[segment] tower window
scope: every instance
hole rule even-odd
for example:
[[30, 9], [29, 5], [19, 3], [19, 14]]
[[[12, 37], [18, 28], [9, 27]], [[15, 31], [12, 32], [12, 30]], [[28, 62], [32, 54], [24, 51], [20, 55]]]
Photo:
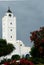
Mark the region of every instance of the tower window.
[[12, 29], [9, 30], [12, 31]]
[[12, 21], [10, 24], [12, 25]]
[[8, 15], [11, 17], [11, 14]]
[[12, 39], [12, 36], [11, 37]]

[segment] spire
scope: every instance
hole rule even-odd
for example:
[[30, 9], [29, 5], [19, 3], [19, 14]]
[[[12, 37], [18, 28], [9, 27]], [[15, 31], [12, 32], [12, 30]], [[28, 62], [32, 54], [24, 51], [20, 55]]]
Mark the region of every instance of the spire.
[[9, 6], [7, 12], [10, 13], [12, 13], [12, 10], [11, 12], [10, 8]]

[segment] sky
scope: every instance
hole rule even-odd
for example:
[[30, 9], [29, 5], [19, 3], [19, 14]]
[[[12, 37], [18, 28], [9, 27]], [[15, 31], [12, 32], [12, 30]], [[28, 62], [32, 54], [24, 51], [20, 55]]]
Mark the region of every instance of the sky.
[[4, 16], [8, 9], [9, 6], [11, 10], [16, 17], [16, 22], [17, 30], [16, 34], [17, 32], [17, 40], [21, 40], [26, 46], [30, 46], [30, 48], [33, 44], [32, 42], [31, 44], [30, 36], [30, 32], [37, 30], [41, 27], [44, 26], [44, 0], [16, 0], [12, 1], [14, 0], [8, 0], [10, 1], [7, 0], [3, 1], [5, 0], [0, 0], [0, 39], [2, 36], [2, 17]]

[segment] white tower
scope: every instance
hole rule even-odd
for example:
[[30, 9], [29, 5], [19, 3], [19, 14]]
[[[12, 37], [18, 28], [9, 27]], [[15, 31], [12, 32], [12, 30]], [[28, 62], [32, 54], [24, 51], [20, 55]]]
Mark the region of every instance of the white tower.
[[15, 54], [19, 54], [20, 56], [23, 55], [27, 55], [25, 54], [29, 53], [30, 49], [30, 47], [26, 47], [23, 43], [22, 41], [18, 40], [16, 42], [16, 17], [15, 17], [10, 9], [11, 8], [9, 8], [5, 15], [2, 19], [2, 39], [6, 39], [7, 41], [7, 43], [11, 43], [15, 46], [15, 50], [11, 53], [13, 54], [7, 56], [8, 59], [10, 56], [10, 59], [12, 55]]
[[14, 44], [16, 41], [16, 17], [15, 17], [9, 7], [8, 10], [5, 15], [2, 19], [2, 39], [6, 39], [8, 43], [10, 43]]

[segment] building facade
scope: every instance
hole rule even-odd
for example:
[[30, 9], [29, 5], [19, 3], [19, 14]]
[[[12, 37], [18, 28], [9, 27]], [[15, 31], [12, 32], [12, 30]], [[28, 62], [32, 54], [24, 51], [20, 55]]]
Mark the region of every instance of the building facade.
[[16, 17], [15, 17], [10, 9], [11, 8], [9, 8], [5, 15], [2, 19], [2, 39], [6, 39], [7, 43], [12, 43], [14, 45], [15, 49], [11, 54], [11, 55], [8, 55], [7, 58], [9, 58], [13, 55], [16, 54], [20, 55], [20, 56], [24, 55], [29, 54], [29, 52], [31, 48], [30, 47], [26, 47], [22, 41], [20, 40], [16, 40]]
[[2, 38], [7, 40], [7, 43], [10, 43], [15, 44], [16, 40], [16, 18], [13, 14], [9, 8], [5, 15], [2, 19]]

